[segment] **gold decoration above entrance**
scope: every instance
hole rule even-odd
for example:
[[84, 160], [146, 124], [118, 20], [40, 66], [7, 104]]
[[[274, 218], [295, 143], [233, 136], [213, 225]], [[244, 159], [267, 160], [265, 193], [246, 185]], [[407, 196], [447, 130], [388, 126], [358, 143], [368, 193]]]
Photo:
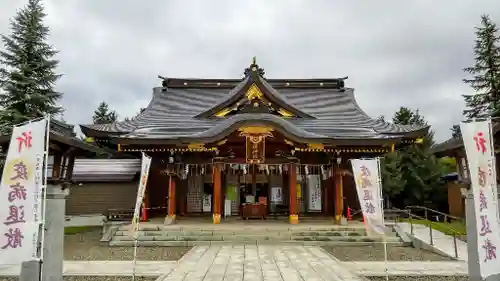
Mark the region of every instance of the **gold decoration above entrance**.
[[246, 93], [246, 95], [247, 99], [251, 101], [255, 99], [259, 100], [263, 98], [264, 95], [256, 84], [252, 84]]
[[250, 112], [267, 113], [273, 114], [282, 117], [296, 117], [296, 115], [289, 111], [285, 109], [286, 104], [276, 104], [275, 102], [271, 102], [269, 99], [259, 87], [256, 83], [252, 83], [248, 89], [243, 96], [232, 104], [227, 105], [223, 108], [221, 108], [212, 116], [222, 118], [220, 117], [225, 117], [239, 113], [248, 113]]
[[272, 133], [273, 129], [266, 127], [251, 126], [247, 127], [243, 127], [239, 129], [240, 132], [240, 136], [244, 136], [246, 139], [246, 162], [250, 164], [259, 164], [264, 163], [265, 159], [265, 140], [269, 137], [273, 137]]

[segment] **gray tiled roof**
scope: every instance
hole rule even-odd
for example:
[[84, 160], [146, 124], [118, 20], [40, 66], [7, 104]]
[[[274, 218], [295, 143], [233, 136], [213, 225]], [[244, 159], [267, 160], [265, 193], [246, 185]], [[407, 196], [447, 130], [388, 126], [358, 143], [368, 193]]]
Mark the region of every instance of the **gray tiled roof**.
[[[121, 182], [132, 181], [136, 175], [140, 173], [141, 165], [141, 159], [81, 159], [77, 158], [75, 160], [72, 178], [73, 181], [78, 182]], [[52, 166], [53, 160], [52, 156], [49, 156], [47, 169], [49, 175], [52, 175]]]
[[[139, 138], [172, 139], [186, 137], [207, 137], [222, 131], [227, 127], [246, 120], [262, 120], [274, 123], [281, 126], [286, 130], [302, 138], [334, 138], [341, 139], [364, 138], [378, 139], [394, 137], [400, 137], [408, 133], [425, 129], [421, 127], [395, 125], [369, 117], [358, 105], [355, 98], [353, 88], [344, 88], [320, 87], [318, 82], [318, 87], [282, 87], [273, 90], [272, 94], [277, 96], [292, 107], [303, 112], [313, 118], [282, 118], [271, 114], [253, 113], [240, 114], [221, 119], [193, 118], [223, 102], [235, 94], [244, 84], [249, 77], [247, 77], [232, 90], [225, 87], [190, 87], [154, 88], [152, 100], [145, 111], [134, 119], [127, 121], [122, 121], [111, 124], [89, 125], [81, 125], [84, 132], [88, 129], [99, 131], [119, 133], [128, 138]], [[260, 80], [267, 87], [272, 87], [273, 79], [267, 80]]]

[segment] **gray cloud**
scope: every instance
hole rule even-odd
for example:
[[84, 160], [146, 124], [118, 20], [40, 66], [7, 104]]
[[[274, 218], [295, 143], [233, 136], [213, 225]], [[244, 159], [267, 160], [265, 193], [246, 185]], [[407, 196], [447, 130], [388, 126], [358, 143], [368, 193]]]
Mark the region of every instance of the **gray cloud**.
[[[90, 123], [93, 110], [104, 99], [124, 117], [133, 115], [150, 101], [152, 87], [159, 85], [158, 74], [173, 77], [209, 77], [238, 78], [253, 56], [257, 56], [259, 62], [270, 78], [297, 78], [350, 76], [347, 85], [356, 89], [356, 95], [360, 105], [371, 116], [385, 115], [388, 119], [402, 105], [419, 109], [431, 123], [438, 139], [443, 140], [450, 136], [449, 128], [460, 121], [463, 108], [462, 95], [472, 91], [460, 81], [465, 76], [461, 69], [472, 64], [472, 48], [474, 37], [474, 26], [478, 24], [482, 13], [489, 13], [493, 20], [500, 23], [500, 4], [494, 0], [472, 1], [467, 0], [371, 1], [283, 0], [225, 1], [105, 0], [46, 0], [47, 22], [52, 29], [51, 43], [59, 50], [60, 70], [64, 75], [58, 86], [65, 94], [63, 105], [68, 109], [65, 115], [67, 122], [76, 123]], [[8, 20], [23, 3], [18, 0], [1, 0], [0, 33], [8, 33]]]

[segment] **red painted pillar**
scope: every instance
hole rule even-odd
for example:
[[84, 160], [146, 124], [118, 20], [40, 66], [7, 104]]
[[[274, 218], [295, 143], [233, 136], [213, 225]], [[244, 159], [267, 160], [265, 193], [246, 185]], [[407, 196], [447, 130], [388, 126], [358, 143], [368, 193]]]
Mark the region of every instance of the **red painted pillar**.
[[213, 223], [218, 225], [221, 221], [221, 205], [222, 195], [221, 184], [222, 186], [221, 172], [220, 168], [218, 164], [214, 164], [213, 167], [213, 188], [214, 186], [213, 195]]
[[170, 222], [171, 222], [175, 221], [176, 217], [176, 182], [174, 177], [170, 176], [169, 177], [169, 185], [168, 204], [168, 218]]
[[297, 197], [296, 171], [296, 165], [294, 164], [290, 164], [289, 167], [289, 173], [288, 171], [289, 177], [289, 220], [290, 224], [298, 224], [299, 220], [298, 214]]

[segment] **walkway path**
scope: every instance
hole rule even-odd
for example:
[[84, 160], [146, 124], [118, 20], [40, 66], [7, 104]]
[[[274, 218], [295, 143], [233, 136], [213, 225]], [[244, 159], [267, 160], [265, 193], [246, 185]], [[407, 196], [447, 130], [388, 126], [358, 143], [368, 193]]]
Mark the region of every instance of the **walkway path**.
[[[79, 275], [92, 276], [131, 276], [133, 268], [133, 261], [65, 261], [64, 264], [63, 275], [68, 276], [75, 276]], [[137, 261], [136, 268], [136, 276], [158, 276], [167, 274], [177, 265], [177, 261]], [[19, 276], [20, 272], [20, 266], [0, 266], [0, 276]]]
[[364, 276], [385, 276], [385, 271], [387, 266], [389, 275], [402, 276], [420, 276], [424, 275], [431, 276], [444, 276], [467, 275], [468, 273], [467, 263], [459, 261], [412, 261], [392, 261], [385, 263], [386, 262], [359, 261], [357, 262], [343, 262], [342, 264], [351, 270], [351, 271]]
[[[443, 276], [467, 275], [467, 264], [461, 261], [451, 262], [416, 262], [412, 261], [396, 262], [370, 262], [366, 261], [350, 262], [341, 262], [329, 255], [318, 247], [284, 246], [222, 246], [216, 247], [200, 246], [192, 248], [180, 261], [138, 261], [136, 267], [136, 276], [160, 276], [157, 281], [172, 281], [176, 280], [191, 281], [232, 280], [252, 281], [257, 280], [271, 281], [292, 280], [324, 281], [335, 280], [363, 280], [356, 275], [375, 276], [383, 276], [387, 266], [389, 275], [408, 276], [412, 275]], [[65, 261], [63, 275], [68, 276], [131, 276], [133, 265], [132, 261]], [[0, 276], [19, 276], [20, 267], [0, 267]]]
[[239, 281], [255, 281], [259, 280], [270, 281], [334, 281], [338, 280], [357, 281], [362, 279], [349, 271], [338, 261], [318, 247], [286, 246], [255, 246], [204, 246], [196, 247], [182, 259], [177, 267], [164, 277], [158, 279], [158, 281], [175, 281], [179, 280], [190, 281], [217, 281], [224, 280]]
[[[432, 239], [434, 248], [446, 254], [451, 257], [455, 258], [455, 252], [454, 241], [453, 237], [436, 230], [432, 230]], [[428, 245], [430, 245], [430, 233], [429, 228], [423, 225], [413, 224], [413, 236], [417, 239], [423, 242]], [[457, 238], [456, 240], [458, 255], [458, 260], [464, 261], [468, 261], [467, 243], [462, 241]], [[406, 232], [410, 235], [411, 227], [409, 223], [399, 223], [402, 230]]]

